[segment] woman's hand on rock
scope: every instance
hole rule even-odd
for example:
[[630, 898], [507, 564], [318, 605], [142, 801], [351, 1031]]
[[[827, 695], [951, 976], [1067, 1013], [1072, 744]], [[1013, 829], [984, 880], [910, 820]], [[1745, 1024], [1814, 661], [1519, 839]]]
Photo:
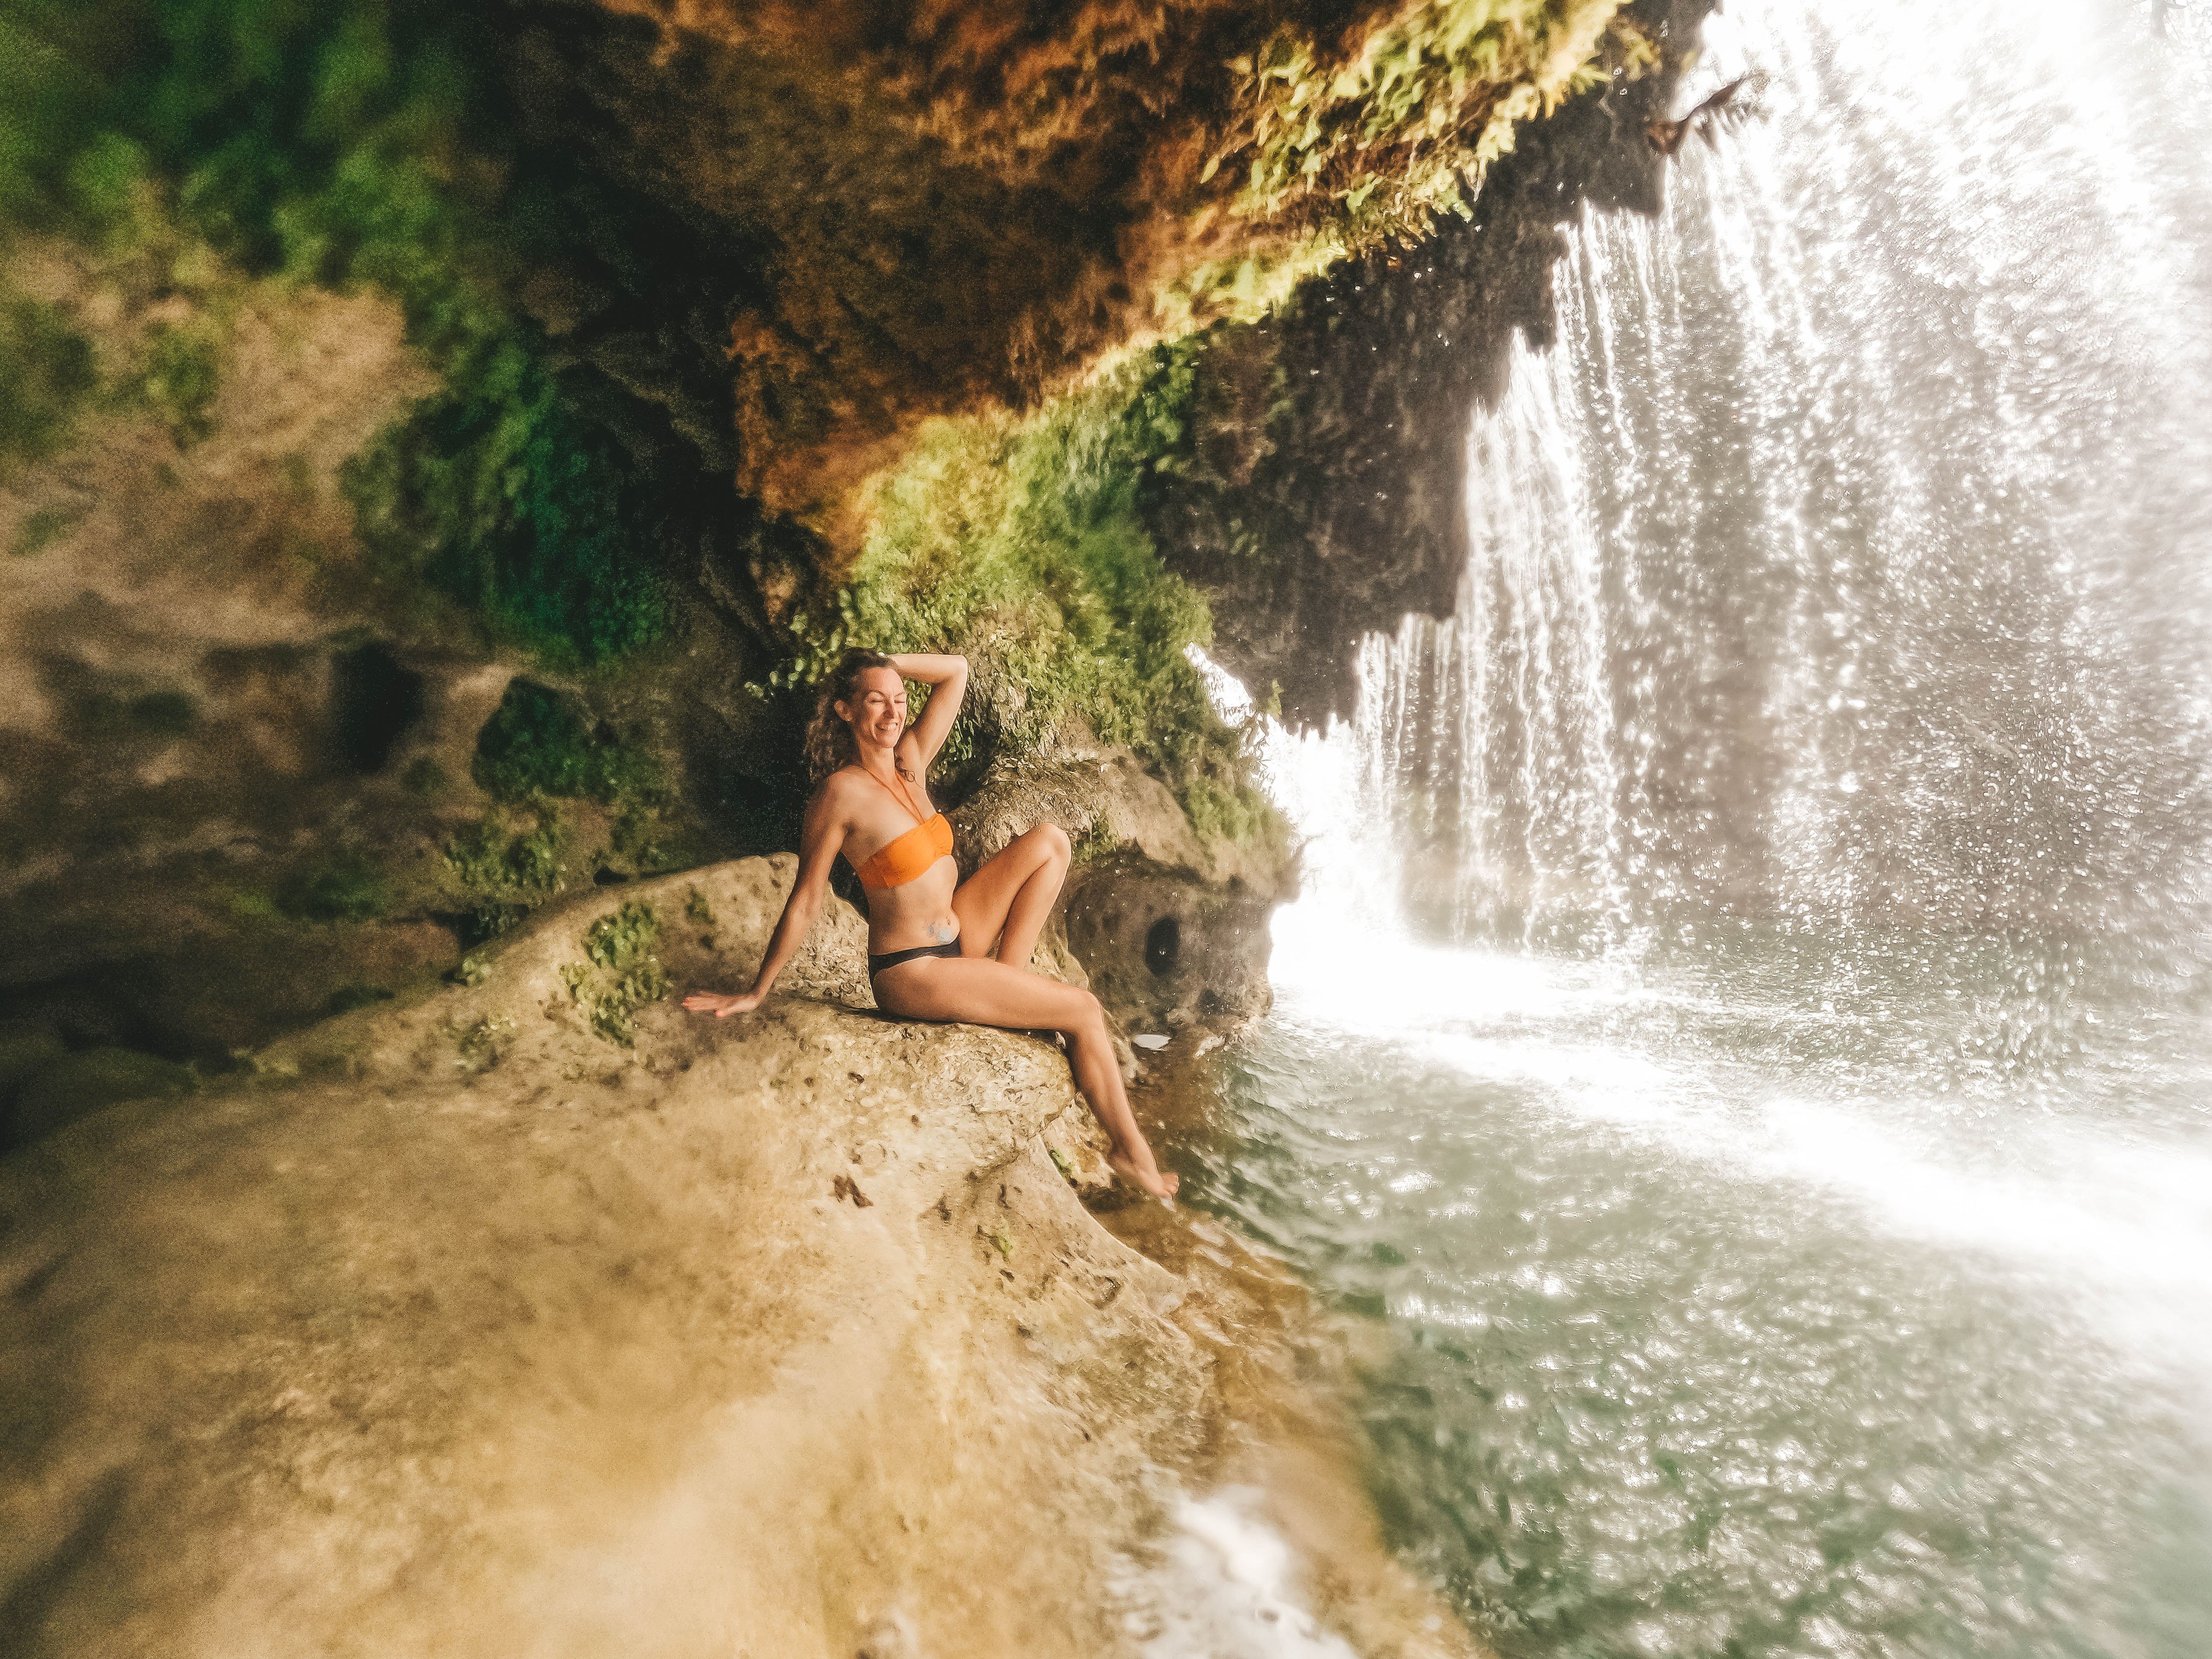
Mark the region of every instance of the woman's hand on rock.
[[684, 998], [682, 1007], [690, 1011], [713, 1014], [717, 1018], [754, 1012], [764, 1000], [764, 994], [757, 990], [744, 994], [725, 994], [696, 991]]

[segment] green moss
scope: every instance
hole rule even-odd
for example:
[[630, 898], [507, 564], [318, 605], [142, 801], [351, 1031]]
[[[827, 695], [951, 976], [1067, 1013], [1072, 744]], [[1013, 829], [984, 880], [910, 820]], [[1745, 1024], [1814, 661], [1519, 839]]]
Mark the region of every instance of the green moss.
[[1176, 792], [1187, 817], [1199, 834], [1245, 844], [1280, 844], [1287, 834], [1287, 825], [1264, 793], [1248, 779], [1224, 781], [1200, 774], [1188, 780]]
[[539, 797], [589, 798], [604, 802], [649, 796], [659, 787], [659, 772], [648, 758], [586, 725], [581, 709], [573, 698], [526, 679], [511, 681], [500, 705], [479, 733], [472, 771], [477, 784], [500, 800], [520, 801]]
[[234, 921], [251, 925], [280, 923], [285, 920], [285, 915], [275, 898], [265, 893], [252, 890], [242, 890], [230, 894], [226, 902], [226, 911]]
[[506, 933], [562, 887], [568, 834], [558, 812], [542, 806], [521, 828], [501, 811], [494, 811], [453, 837], [444, 848], [444, 860], [469, 908], [468, 943], [477, 944]]
[[0, 303], [0, 477], [15, 462], [39, 459], [55, 451], [70, 435], [77, 410], [99, 382], [90, 345], [53, 307], [29, 299], [16, 299]]
[[593, 921], [583, 937], [586, 955], [595, 965], [611, 973], [623, 973], [647, 957], [650, 944], [658, 936], [661, 924], [656, 911], [646, 903], [633, 902], [623, 904], [617, 912]]
[[800, 653], [789, 677], [800, 682], [819, 677], [848, 642], [890, 651], [957, 649], [988, 665], [948, 744], [947, 758], [957, 766], [1001, 744], [1028, 747], [1073, 718], [1106, 740], [1127, 744], [1171, 786], [1211, 772], [1235, 781], [1249, 768], [1244, 736], [1216, 717], [1185, 648], [1211, 641], [1211, 617], [1201, 594], [1164, 566], [1137, 509], [1147, 475], [1176, 455], [1190, 427], [1196, 377], [1189, 353], [1166, 347], [1105, 383], [1030, 419], [940, 422], [878, 490], [876, 526], [833, 613], [799, 619]]
[[9, 1115], [8, 1142], [24, 1145], [100, 1109], [131, 1100], [179, 1097], [198, 1087], [198, 1077], [190, 1067], [136, 1051], [117, 1048], [100, 1048], [64, 1056], [44, 1067], [19, 1085]]
[[329, 922], [362, 922], [374, 920], [387, 913], [392, 901], [389, 884], [380, 867], [363, 853], [351, 849], [339, 849], [295, 872], [277, 892], [276, 903], [286, 915], [300, 919]]
[[477, 610], [497, 635], [557, 667], [610, 663], [663, 636], [668, 623], [667, 597], [652, 534], [656, 487], [609, 434], [577, 412], [544, 360], [544, 343], [518, 331], [471, 347], [447, 364], [447, 386], [341, 469], [341, 485], [356, 508], [364, 538], [388, 577], [421, 580]]
[[685, 918], [695, 925], [711, 926], [715, 921], [715, 915], [710, 902], [697, 887], [689, 890], [685, 907]]
[[180, 446], [188, 446], [210, 435], [215, 428], [211, 411], [220, 384], [220, 352], [215, 341], [205, 333], [161, 325], [153, 330], [149, 343], [146, 363], [134, 387], [162, 418]]
[[630, 901], [616, 912], [596, 920], [586, 931], [583, 941], [586, 961], [563, 965], [560, 972], [575, 1002], [584, 1011], [592, 1030], [604, 1039], [626, 1048], [634, 1045], [635, 1009], [667, 995], [671, 987], [666, 973], [650, 949], [662, 926], [657, 912], [648, 904]]
[[[75, 510], [52, 507], [38, 509], [27, 515], [20, 526], [9, 550], [14, 556], [33, 557], [67, 533], [80, 516]], [[0, 396], [4, 396], [4, 387], [0, 387]]]

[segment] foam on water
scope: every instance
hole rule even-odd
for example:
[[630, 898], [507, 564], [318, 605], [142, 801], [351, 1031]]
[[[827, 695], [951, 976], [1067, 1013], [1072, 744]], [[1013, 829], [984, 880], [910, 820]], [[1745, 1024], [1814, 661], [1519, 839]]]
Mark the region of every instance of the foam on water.
[[1158, 1543], [1150, 1561], [1128, 1560], [1116, 1588], [1124, 1629], [1137, 1651], [1151, 1659], [1358, 1659], [1346, 1641], [1321, 1627], [1305, 1607], [1292, 1551], [1256, 1513], [1261, 1494], [1251, 1489], [1230, 1486], [1200, 1498], [1184, 1497], [1175, 1504], [1170, 1532]]

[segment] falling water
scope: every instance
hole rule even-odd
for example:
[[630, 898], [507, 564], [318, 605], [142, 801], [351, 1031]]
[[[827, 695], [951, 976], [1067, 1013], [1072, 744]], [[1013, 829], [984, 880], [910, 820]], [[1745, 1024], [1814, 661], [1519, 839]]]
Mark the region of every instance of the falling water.
[[1274, 786], [1308, 842], [1309, 896], [1277, 919], [1278, 1012], [1229, 1059], [1225, 1133], [1186, 1153], [1187, 1191], [1287, 1256], [1379, 1341], [1361, 1401], [1392, 1539], [1510, 1654], [2203, 1655], [2212, 1628], [2212, 142], [2206, 8], [1732, 0], [1690, 95], [1747, 71], [1754, 118], [1684, 152], [1659, 219], [1588, 217], [1569, 228], [1553, 349], [1517, 350], [1501, 403], [1474, 413], [1468, 449], [1470, 552], [1455, 612], [1365, 642], [1357, 716], [1328, 735], [1273, 736]]
[[1416, 854], [1406, 873], [1415, 912], [1460, 937], [1622, 944], [1634, 926], [1713, 914], [1963, 928], [2110, 917], [2137, 925], [2196, 901], [2207, 734], [2202, 580], [2212, 548], [2212, 352], [2207, 179], [2156, 92], [2096, 12], [2060, 7], [1998, 16], [1899, 7], [1831, 23], [1784, 9], [1711, 42], [1723, 70], [1753, 74], [1756, 121], [1711, 149], [1692, 145], [1662, 218], [1590, 217], [1573, 228], [1557, 283], [1559, 349], [1517, 351], [1502, 405], [1474, 422], [1468, 447], [1470, 556], [1455, 616], [1369, 642], [1359, 723], [1372, 799]]

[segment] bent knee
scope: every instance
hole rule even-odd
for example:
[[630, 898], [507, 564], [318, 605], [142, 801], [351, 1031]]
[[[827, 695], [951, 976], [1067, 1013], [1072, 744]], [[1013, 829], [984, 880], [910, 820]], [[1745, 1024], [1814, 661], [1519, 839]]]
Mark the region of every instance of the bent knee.
[[1064, 859], [1071, 856], [1072, 844], [1067, 833], [1055, 823], [1041, 823], [1025, 832], [1022, 839], [1052, 856]]

